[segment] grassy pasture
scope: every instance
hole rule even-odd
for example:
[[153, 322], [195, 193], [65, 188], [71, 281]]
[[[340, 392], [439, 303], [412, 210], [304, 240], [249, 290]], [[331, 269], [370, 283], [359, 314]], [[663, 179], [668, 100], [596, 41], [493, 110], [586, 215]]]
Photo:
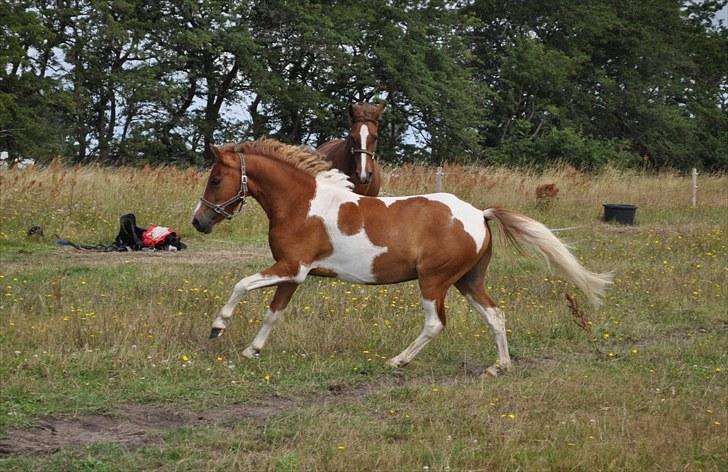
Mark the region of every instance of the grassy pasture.
[[[371, 287], [313, 278], [301, 287], [258, 360], [245, 361], [239, 355], [255, 334], [273, 290], [263, 289], [242, 301], [230, 328], [220, 340], [208, 341], [210, 323], [237, 280], [269, 265], [265, 217], [254, 202], [235, 220], [220, 224], [210, 236], [196, 235], [187, 222], [206, 178], [197, 170], [70, 168], [52, 165], [44, 169], [0, 171], [0, 470], [727, 470], [728, 457], [728, 177], [701, 175], [698, 208], [690, 208], [690, 179], [674, 174], [644, 175], [613, 170], [590, 176], [566, 167], [541, 173], [489, 168], [446, 167], [444, 188], [482, 208], [496, 204], [519, 210], [554, 228], [577, 226], [562, 235], [591, 270], [614, 270], [617, 281], [599, 312], [584, 307], [593, 324], [590, 335], [573, 324], [563, 295], [576, 289], [546, 271], [538, 259], [524, 259], [497, 245], [487, 284], [506, 314], [514, 371], [493, 381], [477, 375], [496, 358], [493, 335], [455, 291], [448, 296], [448, 328], [407, 368], [393, 372], [383, 362], [401, 351], [421, 330], [422, 316], [415, 284]], [[183, 253], [108, 254], [82, 253], [51, 244], [53, 234], [81, 243], [113, 240], [120, 215], [132, 211], [142, 225], [153, 222], [178, 228], [191, 248]], [[44, 450], [21, 450], [13, 440], [43, 434], [38, 424], [94, 423], [109, 425], [131, 421], [134, 415], [158, 418], [167, 427], [149, 427], [132, 442], [110, 437], [91, 443], [69, 443]], [[383, 189], [393, 195], [421, 193], [434, 189], [433, 169], [413, 166], [387, 169]], [[599, 222], [603, 202], [638, 204], [637, 227], [622, 227]], [[538, 201], [535, 187], [554, 182], [560, 190], [556, 199]], [[45, 240], [29, 240], [24, 233], [34, 223], [44, 226]]]

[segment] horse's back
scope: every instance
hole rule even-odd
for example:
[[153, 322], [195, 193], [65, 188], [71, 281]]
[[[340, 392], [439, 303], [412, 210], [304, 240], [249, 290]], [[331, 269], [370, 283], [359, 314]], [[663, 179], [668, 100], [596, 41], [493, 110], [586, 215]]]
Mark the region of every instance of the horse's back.
[[317, 148], [317, 152], [323, 155], [325, 160], [329, 161], [333, 163], [338, 160], [339, 155], [343, 155], [345, 150], [345, 144], [346, 140], [342, 139], [336, 139], [325, 142]]
[[[398, 226], [402, 226], [405, 232], [413, 235], [420, 234], [425, 238], [432, 240], [438, 245], [447, 244], [449, 239], [462, 232], [468, 236], [475, 245], [476, 252], [480, 251], [485, 241], [486, 231], [485, 223], [482, 211], [452, 194], [446, 193], [434, 193], [404, 197], [381, 197], [376, 199], [387, 205], [389, 221], [396, 221]], [[462, 231], [452, 231], [457, 228]]]

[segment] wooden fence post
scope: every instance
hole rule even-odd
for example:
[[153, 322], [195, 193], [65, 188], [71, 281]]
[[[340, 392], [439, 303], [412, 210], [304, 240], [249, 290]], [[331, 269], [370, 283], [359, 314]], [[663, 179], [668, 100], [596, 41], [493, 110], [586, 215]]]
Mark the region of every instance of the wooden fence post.
[[697, 180], [698, 172], [696, 168], [692, 168], [691, 174], [692, 178], [692, 206], [694, 209], [697, 205]]
[[436, 193], [442, 192], [442, 180], [444, 173], [443, 167], [442, 166], [438, 166], [436, 171], [435, 188]]

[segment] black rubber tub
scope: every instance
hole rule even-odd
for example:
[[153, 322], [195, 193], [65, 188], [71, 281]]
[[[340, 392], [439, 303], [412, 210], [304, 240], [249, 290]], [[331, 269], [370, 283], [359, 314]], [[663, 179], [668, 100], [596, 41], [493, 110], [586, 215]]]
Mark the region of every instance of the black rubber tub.
[[637, 206], [630, 204], [603, 204], [604, 210], [604, 214], [603, 218], [605, 222], [610, 222], [615, 221], [622, 224], [629, 225], [634, 225], [634, 222]]

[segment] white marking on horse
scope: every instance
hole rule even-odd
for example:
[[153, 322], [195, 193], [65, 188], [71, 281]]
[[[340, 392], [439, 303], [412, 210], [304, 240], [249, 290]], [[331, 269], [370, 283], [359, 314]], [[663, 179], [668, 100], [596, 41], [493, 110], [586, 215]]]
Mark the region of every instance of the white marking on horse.
[[338, 216], [341, 205], [348, 203], [358, 204], [360, 196], [351, 192], [348, 188], [343, 188], [337, 180], [332, 181], [331, 176], [327, 176], [328, 172], [316, 176], [316, 189], [314, 197], [311, 201], [308, 216], [321, 218], [331, 242], [333, 250], [328, 257], [313, 262], [310, 269], [319, 268], [335, 272], [339, 278], [353, 282], [376, 282], [373, 272], [373, 262], [376, 257], [387, 251], [387, 248], [374, 245], [369, 239], [363, 227], [360, 231], [352, 235], [344, 235], [338, 227]]
[[486, 229], [483, 212], [468, 203], [461, 200], [452, 194], [444, 193], [435, 193], [416, 196], [400, 197], [380, 197], [387, 207], [397, 202], [413, 198], [423, 198], [444, 204], [449, 208], [452, 215], [452, 218], [461, 222], [466, 232], [473, 240], [476, 246], [476, 252], [480, 251], [485, 241]]
[[[369, 132], [368, 128], [366, 124], [362, 124], [360, 131], [360, 141], [361, 149], [367, 150], [367, 141]], [[361, 162], [361, 166], [359, 178], [362, 183], [366, 182], [367, 176], [366, 168], [366, 164], [367, 154], [363, 152], [360, 154]]]
[[350, 180], [346, 174], [337, 169], [332, 169], [319, 173], [316, 177], [317, 184], [331, 186], [350, 191], [352, 191], [354, 184]]
[[483, 319], [490, 327], [495, 337], [498, 353], [498, 363], [489, 369], [489, 374], [497, 373], [498, 369], [508, 370], [511, 366], [511, 361], [508, 349], [508, 345], [505, 326], [505, 318], [501, 310], [496, 307], [486, 307], [477, 302], [470, 294], [466, 294], [465, 297], [472, 307], [476, 309]]
[[444, 326], [438, 316], [435, 300], [428, 300], [423, 298], [422, 303], [424, 310], [425, 320], [423, 330], [419, 336], [401, 353], [388, 361], [388, 364], [395, 367], [400, 367], [407, 364], [435, 337], [441, 332]]
[[213, 328], [221, 329], [225, 329], [229, 323], [232, 317], [238, 302], [251, 291], [260, 288], [292, 280], [299, 283], [304, 280], [310, 269], [302, 265], [299, 267], [299, 271], [294, 278], [277, 276], [278, 275], [265, 275], [258, 273], [252, 275], [244, 278], [236, 284], [228, 301], [221, 309], [219, 314], [213, 322]]
[[193, 211], [192, 218], [193, 221], [194, 219], [196, 214], [201, 207], [202, 205], [201, 201], [198, 201], [197, 205], [196, 206]]
[[268, 309], [259, 331], [256, 335], [250, 346], [249, 346], [243, 351], [242, 355], [247, 358], [255, 358], [264, 346], [272, 329], [274, 324], [281, 318], [282, 311], [275, 311]]

